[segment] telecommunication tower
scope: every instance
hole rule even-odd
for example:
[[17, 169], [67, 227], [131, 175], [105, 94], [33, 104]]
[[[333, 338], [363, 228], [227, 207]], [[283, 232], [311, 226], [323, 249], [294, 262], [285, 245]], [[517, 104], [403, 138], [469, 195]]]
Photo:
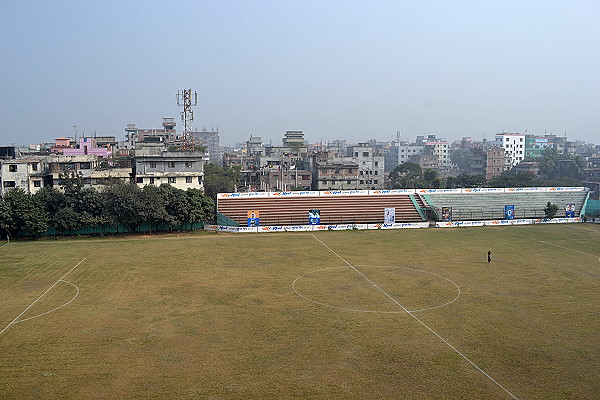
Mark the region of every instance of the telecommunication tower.
[[192, 134], [192, 127], [193, 115], [192, 106], [197, 106], [197, 92], [192, 93], [192, 89], [186, 89], [177, 92], [177, 102], [178, 106], [183, 107], [183, 111], [181, 113], [181, 118], [184, 125], [183, 138], [181, 149], [185, 151], [194, 151], [194, 142]]

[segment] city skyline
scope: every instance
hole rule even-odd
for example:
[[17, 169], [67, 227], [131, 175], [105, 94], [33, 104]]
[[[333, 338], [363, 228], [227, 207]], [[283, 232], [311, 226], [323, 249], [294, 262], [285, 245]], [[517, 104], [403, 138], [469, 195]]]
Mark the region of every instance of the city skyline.
[[44, 142], [72, 134], [76, 124], [80, 134], [123, 137], [128, 122], [142, 128], [160, 127], [162, 117], [173, 117], [182, 129], [175, 97], [178, 90], [190, 88], [199, 92], [194, 124], [195, 129], [219, 127], [222, 144], [230, 145], [247, 140], [250, 134], [278, 144], [286, 130], [302, 130], [310, 143], [343, 139], [356, 142], [371, 139], [391, 141], [399, 130], [403, 139], [412, 140], [418, 135], [434, 134], [451, 142], [464, 136], [491, 140], [501, 131], [568, 136], [570, 140], [597, 141], [600, 121], [595, 114], [600, 101], [599, 57], [596, 50], [600, 44], [599, 5], [579, 0], [566, 7], [560, 2], [506, 2], [486, 5], [478, 2], [399, 4], [395, 2], [304, 2], [300, 4], [272, 2], [174, 2], [171, 9], [158, 2], [105, 2], [96, 4], [62, 1], [50, 3], [2, 2], [2, 49], [11, 56], [0, 67], [4, 82], [0, 102], [1, 139], [3, 145]]

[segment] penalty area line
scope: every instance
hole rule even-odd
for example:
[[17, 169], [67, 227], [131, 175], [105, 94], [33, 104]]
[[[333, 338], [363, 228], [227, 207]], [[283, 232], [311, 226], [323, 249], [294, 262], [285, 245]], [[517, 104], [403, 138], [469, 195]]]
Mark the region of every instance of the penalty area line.
[[69, 274], [74, 270], [82, 263], [87, 259], [83, 258], [72, 268], [60, 278], [41, 295], [35, 300], [24, 310], [7, 325], [0, 331], [0, 335], [4, 332], [12, 325], [18, 322], [19, 318], [41, 299], [53, 288], [60, 282]]
[[326, 248], [335, 255], [384, 295], [397, 305], [405, 312], [418, 322], [440, 340], [466, 361], [490, 380], [505, 392], [513, 399], [518, 400], [519, 398], [517, 397], [487, 373], [450, 343], [426, 324], [412, 312], [405, 307], [360, 271], [313, 234], [310, 234]]

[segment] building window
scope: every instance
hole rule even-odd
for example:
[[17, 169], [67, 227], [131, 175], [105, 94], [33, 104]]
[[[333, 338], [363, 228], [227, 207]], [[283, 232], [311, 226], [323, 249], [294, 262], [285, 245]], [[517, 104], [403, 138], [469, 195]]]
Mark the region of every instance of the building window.
[[358, 152], [355, 152], [354, 155], [356, 157], [358, 157]]
[[35, 180], [34, 182], [33, 180], [34, 187], [41, 187], [41, 181], [37, 180]]
[[360, 180], [359, 182], [361, 185], [364, 184], [364, 180]]
[[87, 162], [83, 163], [80, 164], [80, 169], [90, 169], [91, 167], [91, 163]]
[[201, 184], [202, 184], [202, 178], [200, 175], [198, 178], [198, 183]]
[[168, 179], [168, 183], [171, 184], [175, 184], [176, 182], [176, 177], [169, 177]]
[[361, 170], [359, 171], [359, 175], [363, 175], [363, 172], [365, 171]]
[[155, 179], [154, 177], [150, 177], [149, 179], [149, 183], [152, 185], [156, 184], [155, 183]]
[[4, 181], [3, 184], [4, 187], [7, 188], [12, 188], [16, 187], [15, 181]]
[[37, 171], [38, 169], [38, 163], [32, 163], [31, 166], [33, 171]]
[[185, 161], [185, 167], [188, 168], [192, 167], [192, 162], [190, 161]]
[[378, 161], [375, 161], [374, 164], [376, 166], [378, 166]]
[[156, 168], [156, 162], [150, 162], [149, 164], [149, 168]]
[[369, 156], [369, 152], [364, 152], [362, 153], [363, 157], [368, 157]]
[[378, 180], [373, 180], [374, 185], [375, 184], [378, 184]]
[[351, 184], [353, 182], [351, 180], [347, 180], [347, 184]]
[[141, 183], [139, 184], [143, 183], [143, 177], [136, 177], [136, 183]]
[[192, 183], [192, 177], [190, 176], [186, 176], [186, 183]]
[[374, 173], [376, 175], [378, 175], [378, 170], [375, 170]]
[[175, 162], [173, 161], [169, 161], [168, 163], [168, 167], [171, 168], [175, 168]]
[[9, 167], [9, 172], [17, 172], [17, 165], [15, 164], [10, 164]]

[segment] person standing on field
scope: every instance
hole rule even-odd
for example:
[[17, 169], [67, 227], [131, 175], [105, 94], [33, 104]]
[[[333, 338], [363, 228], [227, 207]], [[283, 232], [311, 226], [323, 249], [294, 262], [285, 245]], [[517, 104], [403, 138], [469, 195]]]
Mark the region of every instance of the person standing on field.
[[491, 251], [490, 249], [487, 253], [487, 258], [489, 264], [491, 261]]

